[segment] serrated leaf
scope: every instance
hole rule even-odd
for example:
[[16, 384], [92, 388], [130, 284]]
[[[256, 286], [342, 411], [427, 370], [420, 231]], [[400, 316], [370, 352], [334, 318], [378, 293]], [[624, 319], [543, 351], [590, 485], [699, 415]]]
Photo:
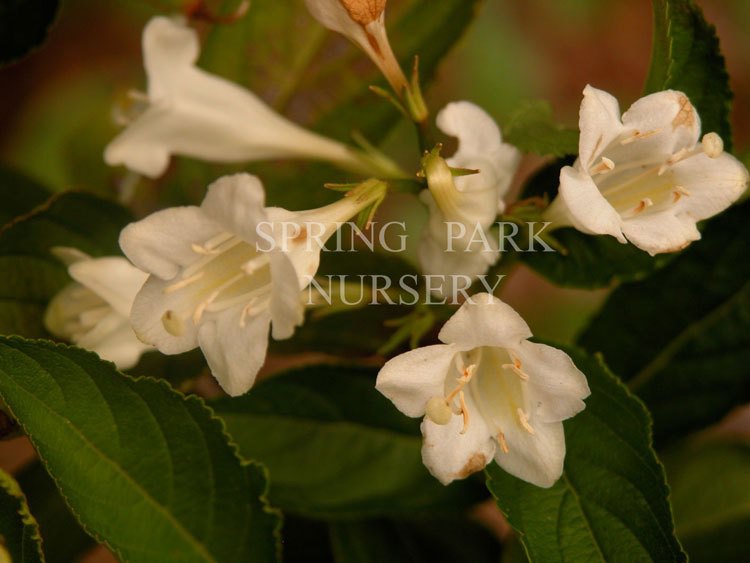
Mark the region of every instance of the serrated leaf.
[[45, 560], [42, 550], [38, 524], [30, 511], [23, 493], [14, 478], [4, 471], [0, 470], [0, 560], [16, 563], [40, 563]]
[[566, 350], [587, 377], [592, 394], [586, 401], [586, 409], [564, 424], [567, 451], [563, 476], [549, 489], [539, 488], [506, 473], [495, 464], [487, 467], [488, 486], [511, 525], [518, 533], [530, 560], [551, 563], [566, 561], [687, 561], [675, 537], [664, 472], [651, 447], [651, 424], [646, 408], [608, 370], [601, 359], [589, 357], [577, 350]]
[[0, 5], [0, 65], [19, 59], [33, 49], [41, 45], [46, 38], [48, 30], [56, 18], [59, 8], [60, 0], [35, 0], [33, 4], [25, 0], [4, 0]]
[[441, 520], [427, 519], [416, 521], [397, 521], [384, 519], [334, 523], [330, 527], [331, 544], [335, 563], [430, 563], [443, 561], [453, 563], [496, 563], [499, 558], [499, 543], [482, 527], [469, 521], [454, 518]]
[[110, 363], [101, 362], [93, 353], [44, 341], [28, 341], [18, 338], [0, 338], [0, 397], [21, 424], [74, 513], [91, 533], [107, 545], [120, 559], [159, 563], [166, 561], [275, 561], [277, 548], [275, 537], [279, 520], [264, 501], [266, 484], [264, 470], [256, 464], [242, 464], [229, 442], [221, 424], [199, 398], [182, 396], [163, 382], [145, 378], [135, 379], [119, 374]]
[[750, 262], [747, 258], [747, 241], [750, 236], [750, 201], [736, 206], [712, 221], [704, 231], [703, 239], [695, 243], [679, 257], [644, 283], [624, 285], [615, 291], [579, 341], [589, 351], [602, 351], [615, 372], [628, 382], [649, 407], [654, 417], [655, 440], [660, 444], [718, 420], [732, 407], [750, 400], [750, 297]]
[[0, 207], [0, 228], [13, 219], [30, 211], [47, 200], [50, 195], [48, 191], [36, 182], [17, 172], [4, 166], [0, 166], [0, 197], [2, 201], [2, 207]]
[[690, 557], [690, 561], [696, 563], [711, 563], [717, 561], [745, 561], [750, 559], [750, 545], [747, 540], [750, 529], [750, 443], [745, 439], [733, 439], [722, 438], [709, 442], [696, 442], [668, 455], [665, 462], [672, 491], [671, 495], [678, 535]]
[[561, 157], [578, 153], [578, 142], [579, 134], [577, 130], [564, 127], [556, 122], [554, 116], [551, 104], [547, 101], [537, 100], [530, 100], [522, 103], [503, 123], [504, 140], [526, 153], [533, 153], [543, 156], [551, 156]]
[[374, 387], [375, 369], [340, 366], [318, 366], [298, 369], [262, 382], [244, 397], [216, 401], [212, 405], [223, 420], [243, 456], [257, 460], [267, 466], [271, 477], [269, 498], [274, 505], [296, 514], [333, 517], [356, 517], [438, 511], [466, 507], [484, 498], [484, 493], [476, 482], [466, 481], [445, 488], [426, 471], [421, 460], [421, 438], [418, 421], [403, 417]]
[[[672, 259], [672, 255], [660, 255], [654, 258], [631, 244], [622, 244], [610, 236], [594, 236], [583, 233], [572, 228], [562, 228], [551, 233], [566, 252], [525, 252], [520, 254], [524, 263], [549, 280], [559, 286], [591, 289], [606, 287], [617, 281], [626, 281], [643, 279]], [[542, 197], [551, 202], [558, 194], [560, 170], [565, 166], [573, 164], [574, 158], [570, 157], [558, 160], [544, 167], [530, 179], [523, 192], [523, 198]]]
[[731, 150], [732, 139], [730, 119], [731, 103], [733, 97], [729, 83], [729, 77], [714, 26], [707, 23], [700, 8], [693, 0], [653, 0], [654, 20], [654, 35], [651, 67], [645, 87], [646, 94], [668, 89], [679, 90], [687, 94], [700, 115], [703, 132], [715, 131], [722, 137], [728, 150]]
[[40, 462], [35, 461], [22, 469], [16, 476], [17, 480], [27, 499], [29, 507], [38, 522], [41, 533], [47, 563], [68, 563], [79, 560], [89, 549], [97, 544], [83, 529], [65, 502], [54, 482]]
[[30, 337], [42, 336], [46, 334], [42, 324], [43, 313], [51, 297], [70, 281], [66, 269], [50, 252], [50, 248], [56, 246], [71, 246], [95, 256], [114, 254], [120, 254], [117, 242], [121, 228], [130, 221], [130, 214], [114, 203], [83, 193], [68, 193], [53, 197], [30, 214], [0, 229], [0, 272], [4, 272], [0, 279], [0, 334], [18, 334]]

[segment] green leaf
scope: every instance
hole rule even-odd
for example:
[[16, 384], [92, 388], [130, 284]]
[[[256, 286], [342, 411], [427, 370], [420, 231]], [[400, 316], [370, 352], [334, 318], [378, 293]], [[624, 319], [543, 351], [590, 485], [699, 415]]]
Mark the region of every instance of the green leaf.
[[569, 561], [687, 561], [673, 533], [674, 527], [667, 498], [668, 493], [663, 470], [651, 447], [651, 425], [647, 411], [608, 370], [601, 359], [589, 357], [576, 350], [566, 350], [587, 377], [592, 394], [586, 401], [586, 409], [565, 423], [567, 453], [563, 475], [553, 487], [545, 489], [534, 486], [508, 474], [494, 464], [488, 467], [488, 486], [511, 525], [518, 533], [530, 560], [548, 563]]
[[36, 0], [32, 3], [27, 0], [4, 0], [0, 5], [0, 65], [19, 59], [33, 49], [41, 45], [46, 38], [48, 30], [55, 20], [60, 4], [59, 0]]
[[422, 463], [419, 422], [405, 417], [374, 389], [375, 369], [338, 366], [316, 366], [292, 371], [261, 382], [245, 397], [217, 400], [212, 406], [225, 422], [242, 455], [259, 461], [268, 467], [270, 476], [270, 500], [274, 505], [292, 513], [320, 517], [357, 517], [448, 510], [468, 506], [484, 498], [484, 493], [476, 482], [466, 481], [445, 488], [427, 472]]
[[331, 542], [335, 563], [430, 563], [443, 561], [453, 563], [496, 563], [499, 559], [499, 543], [485, 530], [475, 523], [454, 518], [444, 520], [426, 519], [418, 521], [398, 521], [382, 519], [365, 521], [343, 522], [331, 524], [330, 531]]
[[151, 561], [275, 561], [278, 518], [265, 504], [266, 472], [258, 465], [241, 463], [221, 424], [199, 398], [182, 396], [163, 382], [144, 378], [134, 379], [118, 373], [111, 364], [100, 361], [93, 353], [44, 341], [28, 341], [18, 338], [0, 338], [0, 396], [25, 430], [67, 502], [86, 528], [122, 560]]
[[750, 202], [746, 202], [727, 211], [708, 225], [701, 240], [695, 243], [679, 257], [644, 283], [624, 285], [615, 291], [580, 339], [581, 344], [590, 351], [603, 352], [614, 371], [627, 381], [649, 407], [653, 415], [656, 443], [662, 443], [719, 420], [732, 407], [750, 400], [750, 308], [750, 262], [747, 258], [747, 241], [750, 236]]
[[668, 455], [665, 462], [672, 491], [671, 495], [678, 535], [690, 557], [690, 561], [696, 563], [709, 563], [717, 561], [746, 561], [750, 559], [750, 545], [747, 540], [750, 529], [750, 442], [741, 439], [735, 440], [723, 439], [711, 442], [696, 442]]
[[503, 124], [503, 132], [506, 142], [514, 145], [523, 152], [546, 156], [550, 155], [560, 157], [577, 154], [579, 132], [575, 129], [566, 128], [555, 122], [552, 106], [549, 102], [540, 100], [530, 100], [522, 103]]
[[21, 470], [17, 477], [20, 486], [27, 498], [29, 507], [36, 518], [41, 532], [47, 563], [67, 563], [78, 560], [83, 554], [96, 545], [93, 539], [85, 532], [57, 489], [54, 481], [49, 475], [40, 462], [33, 462]]
[[688, 96], [700, 115], [703, 132], [715, 131], [723, 138], [727, 150], [731, 150], [732, 138], [730, 120], [732, 94], [729, 83], [729, 77], [714, 26], [707, 23], [701, 10], [693, 0], [653, 0], [654, 18], [654, 34], [651, 66], [645, 87], [646, 94], [668, 89], [680, 90]]
[[0, 469], [0, 560], [18, 563], [33, 563], [45, 561], [41, 545], [41, 537], [39, 533], [39, 526], [29, 510], [26, 499], [17, 482], [8, 474]]
[[0, 165], [0, 197], [2, 201], [2, 207], [0, 207], [0, 228], [13, 219], [30, 211], [47, 200], [50, 195], [48, 191], [36, 182], [15, 171]]
[[31, 337], [42, 336], [46, 334], [42, 324], [43, 313], [51, 297], [70, 281], [66, 269], [50, 252], [50, 248], [56, 246], [72, 246], [94, 256], [120, 254], [117, 242], [121, 228], [130, 221], [130, 214], [115, 204], [84, 193], [68, 193], [54, 197], [28, 215], [0, 229], [0, 271], [4, 272], [0, 280], [0, 334], [19, 334]]
[[[612, 236], [594, 236], [583, 233], [572, 228], [563, 228], [550, 233], [566, 251], [564, 252], [524, 252], [520, 254], [524, 263], [558, 286], [591, 289], [606, 287], [617, 281], [626, 281], [643, 279], [672, 259], [672, 255], [661, 255], [655, 258], [631, 244], [621, 244]], [[565, 166], [572, 165], [575, 158], [571, 157], [558, 160], [543, 168], [530, 179], [523, 193], [523, 198], [542, 197], [551, 202], [558, 194], [560, 170]]]

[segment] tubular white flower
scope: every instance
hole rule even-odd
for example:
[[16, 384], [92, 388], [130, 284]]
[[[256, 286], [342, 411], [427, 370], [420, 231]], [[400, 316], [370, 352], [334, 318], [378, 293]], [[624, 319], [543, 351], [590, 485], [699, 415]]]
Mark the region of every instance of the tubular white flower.
[[327, 28], [345, 36], [359, 46], [379, 68], [394, 90], [399, 94], [408, 87], [407, 81], [390, 45], [384, 21], [387, 0], [305, 0], [308, 9], [314, 18]]
[[264, 208], [264, 189], [256, 177], [245, 174], [224, 177], [213, 183], [200, 207], [182, 207], [163, 210], [125, 228], [121, 234], [120, 245], [127, 256], [138, 266], [151, 274], [135, 300], [130, 320], [137, 335], [166, 354], [177, 354], [200, 346], [214, 375], [224, 390], [231, 395], [241, 395], [251, 387], [265, 359], [270, 324], [274, 339], [287, 339], [303, 321], [303, 303], [301, 293], [318, 269], [322, 244], [345, 222], [382, 196], [384, 185], [380, 183], [365, 183], [350, 196], [323, 208], [295, 213], [278, 208]]
[[68, 273], [75, 281], [64, 288], [52, 299], [45, 313], [44, 324], [51, 334], [97, 353], [101, 358], [114, 362], [120, 370], [133, 367], [144, 352], [153, 348], [139, 340], [131, 328], [129, 319], [131, 307], [136, 295], [146, 281], [148, 275], [134, 267], [123, 257], [109, 257], [93, 258], [76, 249], [65, 247], [53, 248], [53, 253], [68, 265]]
[[[519, 163], [520, 153], [515, 147], [502, 142], [501, 132], [495, 122], [483, 109], [468, 101], [450, 103], [438, 114], [437, 124], [444, 133], [458, 138], [459, 146], [454, 156], [446, 160], [428, 157], [426, 172], [429, 190], [422, 192], [421, 199], [428, 205], [429, 219], [420, 241], [419, 256], [422, 271], [428, 274], [449, 276], [459, 274], [475, 277], [485, 273], [498, 259], [497, 237], [489, 236], [489, 230], [496, 218], [505, 208], [502, 198], [509, 188]], [[478, 173], [453, 178], [448, 167], [478, 170]], [[452, 292], [450, 277], [445, 277], [447, 284], [443, 288], [444, 293]]]
[[590, 393], [585, 377], [564, 352], [546, 345], [528, 342], [531, 333], [527, 325], [513, 309], [491, 295], [482, 292], [468, 300], [444, 326], [439, 335], [442, 344], [416, 349], [388, 361], [378, 375], [376, 387], [405, 414], [412, 417], [426, 416], [422, 423], [423, 443], [422, 458], [429, 471], [445, 485], [484, 468], [493, 458], [504, 469], [513, 475], [540, 487], [551, 487], [562, 473], [565, 451], [565, 442], [562, 421], [573, 416], [585, 408], [583, 401]]
[[670, 90], [649, 95], [637, 101], [621, 117], [617, 100], [606, 92], [587, 86], [581, 108], [579, 157], [572, 167], [561, 170], [559, 195], [546, 212], [545, 218], [553, 223], [553, 227], [572, 226], [585, 233], [611, 235], [623, 243], [629, 241], [652, 255], [678, 251], [701, 237], [695, 223], [723, 211], [739, 198], [748, 186], [748, 171], [738, 160], [723, 151], [723, 143], [717, 133], [708, 133], [700, 140], [700, 117], [684, 93]]
[[217, 162], [238, 162], [280, 158], [304, 158], [328, 160], [345, 168], [360, 171], [366, 167], [358, 154], [347, 146], [304, 129], [275, 112], [251, 92], [222, 78], [205, 72], [195, 66], [199, 53], [198, 34], [182, 22], [165, 17], [155, 17], [146, 25], [143, 35], [144, 62], [148, 80], [147, 107], [105, 148], [105, 161], [111, 165], [123, 164], [128, 168], [150, 177], [157, 177], [165, 171], [172, 155], [182, 155]]

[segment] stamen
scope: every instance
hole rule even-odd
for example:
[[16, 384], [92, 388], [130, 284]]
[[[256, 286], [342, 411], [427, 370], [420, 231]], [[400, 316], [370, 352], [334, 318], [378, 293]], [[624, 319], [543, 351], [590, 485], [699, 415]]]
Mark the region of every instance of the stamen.
[[452, 418], [453, 414], [449, 405], [444, 397], [435, 396], [430, 399], [426, 405], [425, 414], [427, 418], [436, 424], [441, 425], [445, 425], [449, 423]]
[[270, 254], [265, 253], [260, 256], [258, 256], [244, 263], [241, 268], [247, 275], [251, 275], [269, 263], [270, 263]]
[[171, 293], [190, 285], [196, 281], [204, 276], [205, 271], [200, 271], [195, 274], [187, 278], [181, 280], [165, 288], [163, 291], [165, 294]]
[[476, 370], [477, 366], [475, 363], [463, 368], [462, 376], [456, 379], [458, 384], [456, 388], [451, 391], [445, 398], [449, 404], [455, 396], [460, 393], [465, 385], [469, 383], [473, 376]]
[[173, 336], [179, 337], [183, 335], [185, 331], [185, 327], [181, 318], [173, 311], [167, 310], [162, 317], [162, 323], [166, 332]]
[[724, 152], [724, 143], [720, 136], [716, 132], [711, 132], [704, 135], [702, 139], [702, 147], [705, 154], [710, 158], [714, 159], [719, 157]]
[[465, 434], [469, 424], [469, 413], [465, 401], [465, 396], [463, 391], [460, 391], [459, 395], [459, 399], [461, 411], [463, 418], [463, 427], [459, 434]]
[[674, 196], [673, 203], [675, 203], [680, 200], [682, 196], [690, 196], [690, 192], [683, 187], [681, 186], [675, 186], [675, 188], [673, 194]]
[[198, 305], [195, 310], [192, 317], [194, 325], [198, 325], [206, 309], [218, 296], [220, 292], [218, 289], [209, 295], [209, 297]]
[[520, 423], [524, 430], [528, 432], [529, 434], [534, 435], [535, 431], [533, 427], [529, 424], [527, 414], [520, 408], [518, 408], [517, 411]]
[[620, 141], [620, 145], [626, 145], [634, 142], [640, 139], [644, 139], [652, 136], [660, 132], [660, 129], [650, 130], [651, 131], [642, 132], [637, 130], [633, 132], [631, 136], [624, 139]]
[[601, 157], [600, 161], [597, 165], [592, 168], [590, 174], [592, 175], [603, 174], [612, 171], [615, 167], [615, 163], [610, 159], [606, 157]]
[[497, 440], [499, 444], [500, 448], [503, 453], [507, 454], [509, 453], [509, 449], [507, 443], [504, 433], [500, 431], [497, 436]]
[[509, 369], [515, 373], [521, 379], [525, 381], [529, 380], [529, 375], [525, 373], [522, 369], [522, 364], [519, 358], [513, 358], [513, 363], [502, 364], [501, 368], [505, 369]]
[[191, 248], [196, 254], [205, 255], [203, 256], [209, 255], [216, 254], [216, 251], [212, 249], [209, 249], [204, 246], [198, 244], [192, 243]]
[[635, 213], [637, 214], [642, 212], [646, 209], [654, 205], [653, 201], [649, 198], [643, 198], [635, 209]]

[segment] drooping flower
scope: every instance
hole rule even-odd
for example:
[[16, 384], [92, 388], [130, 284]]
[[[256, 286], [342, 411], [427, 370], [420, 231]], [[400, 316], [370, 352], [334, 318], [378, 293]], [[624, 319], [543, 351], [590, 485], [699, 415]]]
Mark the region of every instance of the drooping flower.
[[[451, 293], [451, 275], [462, 274], [474, 277], [485, 273], [500, 257], [496, 238], [488, 235], [496, 217], [506, 209], [502, 199], [509, 188], [518, 165], [520, 154], [517, 149], [503, 142], [499, 128], [494, 121], [483, 109], [467, 101], [450, 103], [438, 114], [437, 124], [444, 133], [458, 138], [459, 144], [457, 152], [447, 160], [430, 155], [426, 157], [425, 170], [429, 190], [422, 192], [421, 197], [428, 207], [429, 219], [420, 241], [419, 254], [420, 264], [424, 273], [447, 276], [442, 293]], [[478, 170], [476, 174], [454, 177], [448, 167]]]
[[562, 421], [573, 416], [585, 407], [583, 400], [590, 394], [586, 379], [567, 354], [553, 347], [528, 341], [531, 333], [527, 325], [513, 309], [490, 294], [483, 293], [472, 296], [443, 327], [439, 335], [442, 344], [419, 348], [396, 357], [387, 362], [378, 375], [376, 386], [401, 412], [412, 417], [425, 416], [421, 426], [424, 439], [422, 453], [423, 461], [431, 473], [445, 485], [481, 469], [493, 459], [510, 474], [541, 487], [551, 487], [562, 473], [565, 450], [565, 442]]
[[280, 158], [302, 158], [327, 160], [344, 168], [366, 173], [370, 164], [363, 155], [338, 142], [311, 132], [293, 123], [273, 110], [251, 92], [222, 78], [208, 73], [195, 66], [200, 51], [197, 33], [182, 22], [165, 17], [154, 17], [146, 25], [143, 35], [144, 62], [148, 80], [146, 107], [105, 149], [105, 161], [111, 165], [123, 164], [130, 169], [150, 177], [157, 177], [165, 171], [172, 155], [181, 155], [217, 162], [238, 162]]
[[345, 222], [383, 196], [384, 184], [375, 181], [365, 182], [349, 196], [335, 203], [315, 210], [292, 212], [278, 208], [264, 208], [264, 189], [256, 177], [244, 173], [220, 178], [210, 186], [202, 205], [162, 210], [126, 227], [121, 234], [120, 243], [125, 254], [138, 266], [151, 274], [132, 306], [131, 321], [137, 335], [166, 354], [177, 354], [200, 346], [215, 377], [229, 395], [240, 395], [249, 389], [265, 359], [270, 324], [274, 339], [288, 339], [303, 320], [303, 291], [317, 271], [322, 244]]
[[120, 370], [135, 366], [142, 354], [153, 348], [138, 340], [130, 325], [130, 310], [136, 295], [146, 281], [148, 275], [136, 268], [124, 258], [113, 256], [93, 258], [75, 248], [57, 247], [51, 251], [68, 266], [68, 272], [74, 282], [66, 286], [51, 300], [44, 317], [44, 324], [48, 331], [55, 336], [97, 353], [101, 358], [114, 362]]
[[587, 85], [581, 107], [579, 156], [575, 163], [561, 170], [559, 195], [544, 214], [553, 227], [572, 226], [588, 234], [609, 234], [623, 243], [629, 241], [652, 255], [678, 251], [701, 237], [695, 223], [719, 213], [736, 201], [748, 186], [748, 171], [737, 159], [723, 151], [723, 142], [716, 133], [709, 132], [700, 140], [701, 125], [699, 116], [685, 94], [670, 90], [652, 94], [638, 100], [621, 117], [617, 99], [605, 92]]

